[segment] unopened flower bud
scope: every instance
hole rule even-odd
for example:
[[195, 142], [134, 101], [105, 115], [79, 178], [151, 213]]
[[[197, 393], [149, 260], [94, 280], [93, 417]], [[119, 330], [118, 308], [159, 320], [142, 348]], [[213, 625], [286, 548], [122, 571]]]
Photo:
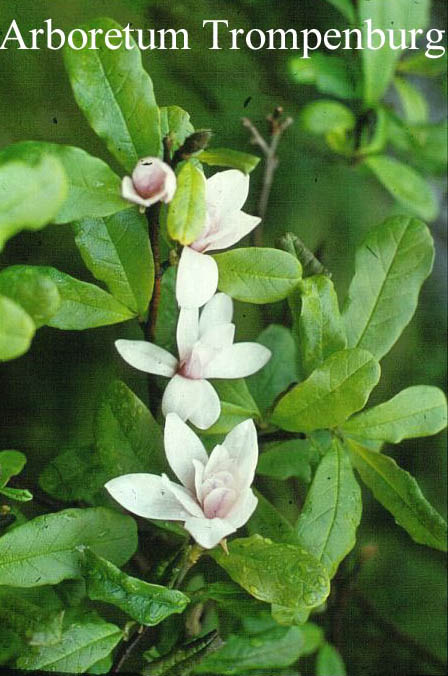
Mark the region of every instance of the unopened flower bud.
[[122, 185], [122, 196], [127, 200], [137, 204], [144, 208], [148, 207], [159, 201], [167, 203], [171, 201], [174, 195], [176, 188], [176, 177], [174, 172], [169, 165], [158, 158], [154, 157], [145, 157], [138, 162], [133, 172], [132, 177], [127, 176], [123, 178]]

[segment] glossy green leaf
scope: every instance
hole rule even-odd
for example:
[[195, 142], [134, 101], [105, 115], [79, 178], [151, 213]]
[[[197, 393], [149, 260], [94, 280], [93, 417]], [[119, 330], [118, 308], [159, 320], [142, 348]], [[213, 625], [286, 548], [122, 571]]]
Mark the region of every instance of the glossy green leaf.
[[343, 315], [349, 347], [359, 347], [369, 350], [377, 359], [381, 359], [392, 347], [414, 314], [421, 285], [431, 272], [434, 255], [434, 249], [431, 235], [425, 224], [416, 219], [399, 216], [388, 219], [379, 226], [370, 231], [356, 253], [355, 271], [343, 309]]
[[[51, 219], [55, 223], [66, 223], [83, 218], [87, 216], [96, 217], [106, 216], [126, 208], [129, 204], [121, 196], [121, 180], [104, 161], [90, 155], [82, 149], [71, 146], [33, 141], [25, 141], [13, 145], [0, 152], [0, 163], [5, 159], [12, 157], [22, 158], [24, 162], [38, 162], [47, 157], [55, 159], [62, 164], [66, 176], [68, 192], [65, 199], [57, 212]], [[43, 192], [43, 200], [48, 197]]]
[[195, 131], [190, 119], [190, 115], [179, 106], [174, 105], [160, 108], [160, 119], [162, 140], [168, 137], [169, 145], [169, 149], [172, 154], [181, 147], [187, 138]]
[[257, 467], [257, 474], [281, 480], [285, 480], [290, 478], [295, 477], [307, 483], [311, 481], [311, 463], [316, 461], [318, 456], [316, 451], [308, 439], [292, 439], [286, 441], [272, 442], [264, 445], [259, 460]]
[[154, 263], [148, 233], [147, 219], [135, 208], [130, 208], [104, 218], [88, 218], [74, 223], [75, 240], [85, 264], [96, 278], [105, 283], [114, 297], [133, 311], [143, 316], [147, 310], [154, 284]]
[[423, 95], [414, 85], [407, 80], [399, 77], [394, 78], [394, 85], [400, 99], [405, 119], [412, 124], [419, 124], [428, 122], [429, 111], [427, 99]]
[[60, 307], [61, 301], [57, 287], [50, 278], [38, 272], [35, 268], [29, 266], [15, 265], [4, 269], [0, 273], [0, 294], [9, 297], [23, 308], [29, 315], [37, 328], [47, 323]]
[[300, 285], [301, 310], [297, 325], [302, 364], [307, 376], [333, 353], [347, 347], [347, 341], [344, 326], [340, 314], [337, 296], [331, 279], [323, 274], [304, 278]]
[[432, 188], [422, 176], [411, 167], [391, 157], [384, 155], [378, 155], [365, 159], [364, 163], [374, 174], [387, 191], [404, 207], [418, 216], [430, 221], [436, 218], [439, 208], [436, 196]]
[[170, 238], [184, 245], [191, 244], [200, 234], [206, 225], [206, 206], [205, 199], [206, 181], [204, 175], [199, 166], [197, 160], [188, 160], [181, 165], [177, 175], [177, 187], [174, 197], [168, 206], [167, 229]]
[[247, 378], [247, 383], [252, 394], [260, 409], [264, 414], [271, 407], [278, 396], [288, 388], [290, 384], [298, 380], [297, 365], [297, 349], [294, 339], [290, 330], [280, 325], [272, 324], [262, 331], [256, 341], [271, 350], [271, 357], [265, 366], [256, 373]]
[[301, 266], [298, 260], [290, 254], [276, 249], [252, 247], [254, 248], [241, 248], [219, 254], [214, 256], [219, 268], [219, 289], [237, 300], [259, 304], [278, 301], [287, 297], [297, 285], [301, 278]]
[[201, 162], [211, 166], [218, 166], [234, 168], [247, 174], [254, 170], [260, 162], [260, 158], [251, 154], [226, 148], [212, 148], [202, 151], [199, 156], [198, 156]]
[[347, 673], [341, 656], [336, 648], [330, 644], [325, 642], [319, 649], [316, 662], [316, 676], [346, 676]]
[[447, 525], [444, 520], [425, 498], [416, 481], [408, 472], [400, 468], [393, 459], [385, 455], [372, 451], [348, 438], [347, 443], [351, 453], [352, 461], [364, 482], [370, 489], [375, 497], [393, 516], [397, 524], [406, 530], [415, 542], [444, 551], [447, 549]]
[[20, 356], [26, 352], [29, 348], [35, 332], [35, 325], [28, 313], [19, 305], [8, 297], [0, 295], [0, 361], [13, 359]]
[[64, 579], [72, 579], [80, 576], [80, 553], [76, 548], [82, 545], [91, 547], [93, 551], [119, 565], [123, 564], [134, 554], [137, 544], [136, 524], [131, 517], [102, 507], [82, 509], [68, 509], [56, 513], [39, 516], [7, 533], [0, 538], [0, 584], [22, 587], [30, 587], [57, 583]]
[[324, 565], [331, 579], [334, 575], [340, 563], [356, 544], [356, 531], [361, 519], [362, 507], [361, 492], [352, 470], [349, 458], [339, 441], [334, 440], [331, 450], [323, 457], [317, 469], [296, 526], [297, 539], [314, 557]]
[[41, 587], [33, 589], [25, 589], [6, 587], [0, 587], [0, 618], [2, 625], [2, 634], [5, 628], [13, 630], [24, 641], [30, 646], [43, 645], [53, 645], [60, 641], [62, 632], [62, 624], [64, 612], [57, 595], [51, 587]]
[[229, 636], [222, 648], [205, 658], [195, 670], [195, 673], [204, 674], [216, 674], [220, 676], [238, 674], [245, 670], [251, 671], [257, 669], [279, 669], [294, 664], [301, 654], [303, 643], [303, 636], [299, 627], [274, 627], [253, 637], [234, 635]]
[[25, 489], [21, 489], [9, 487], [5, 487], [0, 489], [0, 494], [9, 499], [19, 502], [27, 502], [33, 499], [33, 495], [29, 490]]
[[103, 620], [98, 616], [87, 615], [69, 625], [63, 632], [60, 640], [57, 644], [49, 646], [40, 646], [21, 655], [17, 661], [17, 668], [25, 670], [43, 670], [47, 672], [70, 673], [83, 673], [100, 660], [107, 656], [123, 637], [123, 632], [119, 627]]
[[336, 101], [328, 99], [321, 99], [307, 104], [302, 108], [300, 118], [301, 124], [305, 131], [317, 135], [322, 135], [331, 132], [343, 130], [344, 131], [353, 129], [355, 125], [356, 119], [352, 111], [345, 105]]
[[309, 432], [342, 424], [352, 414], [363, 408], [372, 390], [378, 382], [380, 375], [379, 364], [369, 352], [355, 348], [334, 353], [323, 362], [307, 379], [290, 390], [278, 403], [274, 410], [272, 422], [283, 429], [294, 432]]
[[180, 591], [149, 583], [126, 574], [110, 562], [86, 549], [83, 554], [83, 574], [86, 580], [87, 594], [93, 600], [114, 604], [139, 623], [148, 626], [157, 625], [171, 615], [183, 612], [189, 602], [188, 597]]
[[354, 6], [352, 0], [327, 0], [330, 4], [334, 6], [347, 20], [351, 24], [355, 23], [355, 11]]
[[113, 381], [106, 390], [101, 400], [95, 417], [94, 430], [99, 459], [104, 467], [115, 476], [131, 473], [145, 472], [158, 473], [166, 468], [162, 431], [150, 412], [137, 396], [122, 381]]
[[0, 488], [3, 488], [8, 482], [11, 477], [20, 474], [26, 463], [26, 456], [22, 452], [14, 450], [5, 450], [0, 452]]
[[447, 423], [447, 402], [443, 391], [438, 388], [430, 386], [414, 386], [405, 389], [388, 401], [363, 412], [354, 417], [346, 423], [343, 428], [346, 432], [357, 435], [367, 439], [382, 440], [392, 443], [398, 443], [404, 439], [423, 437], [436, 434], [445, 428]]
[[50, 461], [43, 470], [39, 477], [39, 485], [47, 494], [58, 500], [65, 502], [81, 501], [87, 504], [95, 504], [96, 499], [103, 490], [104, 485], [109, 479], [113, 478], [111, 470], [107, 470], [101, 463], [97, 453], [89, 447], [85, 448], [71, 449], [63, 451]]
[[234, 379], [232, 380], [216, 380], [211, 381], [221, 401], [221, 411], [220, 416], [214, 425], [207, 429], [201, 432], [208, 435], [228, 433], [238, 424], [249, 418], [255, 419], [259, 419], [260, 413], [244, 379]]
[[14, 145], [0, 152], [0, 252], [8, 239], [22, 230], [39, 230], [55, 219], [67, 196], [67, 179], [61, 163], [56, 159], [47, 154], [37, 158], [16, 153]]
[[321, 52], [316, 52], [308, 60], [301, 57], [294, 57], [289, 61], [288, 68], [291, 77], [298, 83], [302, 85], [314, 85], [320, 93], [334, 96], [345, 99], [352, 99], [356, 97], [357, 87], [355, 80], [345, 60], [337, 56], [331, 55]]
[[132, 318], [135, 314], [112, 296], [96, 285], [81, 281], [69, 275], [54, 268], [45, 266], [34, 266], [36, 271], [48, 277], [56, 284], [61, 300], [60, 309], [48, 320], [48, 325], [55, 328], [67, 330], [81, 330], [118, 323]]
[[255, 489], [255, 494], [258, 500], [258, 503], [255, 511], [250, 518], [246, 525], [249, 535], [253, 535], [257, 534], [267, 538], [274, 538], [279, 542], [286, 541], [290, 542], [294, 539], [293, 526], [259, 491]]
[[[105, 142], [109, 150], [128, 172], [132, 171], [140, 157], [160, 155], [161, 144], [159, 112], [155, 99], [151, 79], [143, 68], [140, 51], [131, 37], [132, 49], [125, 49], [124, 44], [118, 49], [111, 50], [107, 47], [102, 37], [97, 37], [97, 50], [86, 49], [74, 50], [67, 47], [64, 51], [64, 60], [76, 101], [94, 130]], [[121, 26], [110, 18], [100, 18], [83, 25], [84, 30], [100, 29], [106, 32], [112, 30], [121, 31]]]
[[229, 544], [229, 555], [216, 548], [211, 554], [217, 563], [229, 574], [231, 578], [257, 599], [300, 613], [305, 621], [311, 609], [323, 603], [329, 592], [329, 581], [324, 567], [308, 552], [298, 545], [276, 543], [256, 535], [249, 538], [232, 540]]
[[447, 56], [446, 54], [438, 58], [428, 58], [423, 50], [419, 50], [419, 51], [406, 58], [400, 60], [397, 66], [397, 71], [400, 73], [430, 77], [437, 77], [445, 73], [447, 69]]
[[[391, 2], [387, 0], [360, 0], [358, 4], [358, 16], [362, 28], [364, 48], [361, 53], [364, 78], [364, 101], [367, 106], [372, 106], [382, 98], [386, 91], [393, 76], [396, 63], [402, 51], [390, 48], [388, 41], [388, 30], [393, 29], [395, 42], [399, 39], [400, 28], [406, 31], [413, 29], [424, 29], [428, 23], [430, 4], [429, 0], [410, 3], [406, 0], [395, 0]], [[380, 37], [377, 33], [372, 36], [372, 43], [377, 49], [367, 49], [367, 26], [364, 22], [370, 18], [373, 29], [379, 29], [385, 33], [386, 42], [379, 50]]]

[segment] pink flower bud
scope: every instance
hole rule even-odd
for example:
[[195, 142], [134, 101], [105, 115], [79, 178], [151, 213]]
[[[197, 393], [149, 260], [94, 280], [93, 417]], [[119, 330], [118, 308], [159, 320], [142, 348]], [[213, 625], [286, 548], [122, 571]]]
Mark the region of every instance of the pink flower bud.
[[124, 199], [146, 208], [159, 201], [166, 203], [170, 202], [174, 195], [176, 188], [176, 177], [174, 172], [168, 164], [155, 157], [146, 157], [139, 160], [133, 172], [132, 177], [127, 176], [123, 178], [122, 185], [122, 195]]

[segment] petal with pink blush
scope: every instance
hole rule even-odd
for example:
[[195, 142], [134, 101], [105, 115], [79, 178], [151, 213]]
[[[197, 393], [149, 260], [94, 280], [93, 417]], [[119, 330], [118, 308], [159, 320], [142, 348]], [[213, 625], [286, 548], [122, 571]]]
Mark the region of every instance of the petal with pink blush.
[[237, 499], [237, 493], [233, 488], [225, 487], [217, 487], [209, 492], [205, 498], [203, 504], [204, 515], [208, 518], [225, 518], [233, 506]]
[[248, 489], [240, 493], [237, 500], [227, 514], [225, 519], [234, 526], [235, 530], [245, 525], [256, 509], [258, 502], [257, 498], [251, 489]]

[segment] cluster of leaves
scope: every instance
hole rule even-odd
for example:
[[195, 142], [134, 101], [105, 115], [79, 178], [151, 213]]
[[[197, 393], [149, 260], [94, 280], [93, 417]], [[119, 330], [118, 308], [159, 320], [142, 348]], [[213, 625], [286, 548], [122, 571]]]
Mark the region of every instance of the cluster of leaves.
[[[446, 74], [446, 56], [428, 59], [423, 48], [399, 61], [401, 52], [386, 45], [378, 50], [365, 49], [349, 52], [350, 56], [345, 58], [331, 53], [316, 52], [308, 61], [295, 57], [289, 63], [290, 76], [300, 85], [314, 85], [319, 93], [336, 98], [320, 98], [306, 105], [302, 111], [301, 120], [303, 128], [309, 133], [323, 138], [331, 151], [369, 170], [398, 203], [402, 207], [423, 219], [432, 220], [438, 215], [438, 203], [430, 183], [422, 176], [422, 172], [434, 176], [443, 175], [447, 161], [447, 121], [432, 122], [424, 87], [414, 83], [415, 78], [437, 78]], [[427, 28], [430, 17], [430, 0], [417, 3], [397, 2], [391, 3], [360, 0], [355, 9], [351, 0], [341, 2], [332, 2], [352, 28], [360, 27], [364, 39], [366, 30], [365, 19], [371, 19], [373, 27], [387, 33], [390, 28], [395, 31]], [[389, 86], [393, 85], [393, 97], [389, 96]]]
[[[390, 350], [415, 312], [419, 291], [433, 264], [433, 244], [429, 231], [422, 221], [398, 215], [372, 230], [357, 252], [354, 277], [341, 312], [333, 283], [327, 274], [303, 275], [299, 249], [291, 237], [285, 250], [249, 247], [216, 254], [220, 289], [239, 301], [258, 304], [288, 301], [292, 326], [269, 325], [258, 338], [274, 355], [263, 370], [245, 380], [215, 382], [223, 412], [215, 425], [201, 434], [205, 444], [212, 446], [241, 420], [254, 417], [260, 430], [259, 503], [243, 537], [229, 541], [229, 554], [214, 549], [196, 576], [188, 579], [181, 591], [173, 588], [182, 558], [190, 554], [184, 529], [169, 523], [140, 524], [140, 547], [151, 560], [142, 580], [137, 565], [137, 522], [113, 505], [102, 490], [105, 480], [124, 473], [166, 471], [158, 406], [160, 398], [156, 378], [151, 383], [151, 411], [122, 381], [110, 382], [97, 406], [91, 447], [63, 451], [44, 468], [39, 478], [40, 489], [67, 508], [28, 520], [16, 509], [14, 522], [0, 520], [1, 663], [29, 670], [106, 673], [112, 668], [113, 650], [138, 626], [152, 627], [139, 669], [148, 674], [204, 673], [211, 674], [297, 674], [297, 660], [316, 653], [316, 674], [344, 674], [344, 666], [336, 649], [326, 641], [320, 624], [308, 620], [311, 612], [323, 611], [337, 567], [354, 546], [362, 509], [360, 488], [353, 470], [416, 542], [445, 551], [447, 525], [426, 500], [413, 477], [382, 452], [384, 444], [437, 433], [446, 425], [446, 401], [437, 387], [410, 387], [383, 404], [362, 411], [380, 376], [379, 360]], [[120, 198], [120, 177], [102, 161], [77, 148], [34, 142], [18, 143], [0, 152], [0, 230], [3, 243], [22, 229], [36, 230], [50, 223], [73, 223], [74, 240], [89, 271], [106, 289], [45, 266], [16, 265], [0, 271], [1, 314], [0, 359], [13, 359], [27, 351], [36, 328], [43, 325], [65, 330], [81, 330], [133, 320], [146, 326], [158, 265], [164, 267], [154, 340], [167, 349], [174, 347], [177, 310], [174, 294], [176, 247], [193, 242], [205, 223], [203, 182], [196, 179], [204, 164], [230, 166], [248, 172], [256, 166], [258, 158], [232, 150], [197, 147], [204, 134], [195, 132], [187, 113], [176, 106], [158, 109], [149, 77], [142, 67], [139, 51], [67, 51], [64, 58], [75, 96], [88, 121], [126, 172], [131, 172], [139, 156], [161, 155], [175, 165], [179, 185], [173, 202], [160, 213], [161, 236], [153, 240], [162, 257], [153, 256], [146, 218]], [[262, 483], [291, 480], [307, 493], [302, 509], [279, 511], [264, 494]], [[24, 458], [17, 450], [0, 454], [0, 494], [7, 499], [31, 499], [31, 495], [5, 484], [22, 469]], [[89, 23], [88, 28], [117, 28], [113, 21], [104, 19]], [[214, 640], [218, 630], [225, 643]]]

